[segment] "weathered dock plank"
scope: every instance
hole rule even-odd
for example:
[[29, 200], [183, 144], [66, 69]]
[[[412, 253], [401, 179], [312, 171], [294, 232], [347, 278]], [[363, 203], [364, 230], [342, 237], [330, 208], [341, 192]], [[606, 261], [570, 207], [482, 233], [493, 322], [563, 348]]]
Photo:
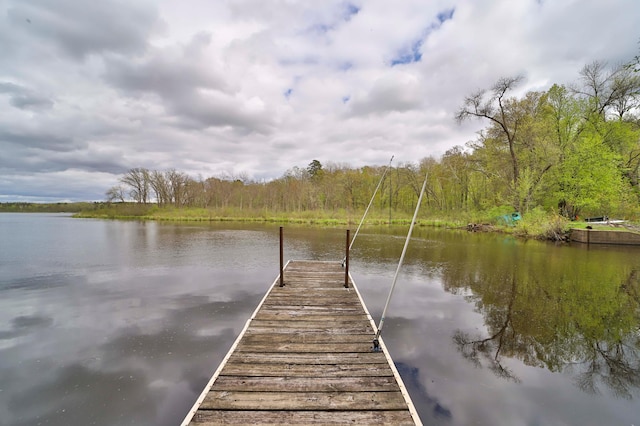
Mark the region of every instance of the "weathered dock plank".
[[278, 377], [308, 377], [321, 376], [321, 378], [330, 377], [383, 376], [392, 376], [393, 374], [388, 365], [374, 364], [355, 364], [333, 365], [324, 365], [319, 368], [318, 365], [282, 364], [255, 364], [251, 365], [234, 363], [226, 363], [224, 375], [239, 375], [269, 377], [269, 376]]
[[285, 286], [279, 287], [276, 280], [184, 421], [183, 425], [250, 424], [422, 424], [382, 341], [383, 352], [371, 352], [375, 326], [349, 276], [349, 288], [344, 287], [345, 273], [339, 262], [294, 261], [288, 263], [283, 275]]
[[302, 327], [298, 328], [285, 329], [276, 327], [254, 327], [252, 331], [256, 333], [292, 334], [327, 334], [331, 335], [338, 334], [365, 334], [371, 332], [372, 328], [368, 326], [357, 324], [359, 325], [350, 325], [347, 327], [335, 327], [318, 325], [317, 327], [311, 328], [306, 328]]
[[260, 312], [264, 311], [268, 312], [273, 310], [280, 311], [298, 311], [302, 314], [308, 313], [309, 314], [322, 313], [320, 314], [334, 313], [338, 315], [345, 313], [351, 314], [356, 313], [361, 313], [362, 309], [356, 305], [344, 307], [342, 306], [317, 306], [295, 305], [280, 305], [276, 307], [265, 305], [264, 304]]
[[193, 419], [192, 425], [207, 426], [226, 424], [231, 425], [283, 425], [308, 425], [312, 424], [335, 425], [353, 424], [358, 425], [375, 424], [402, 425], [415, 425], [414, 421], [408, 411], [385, 411], [379, 410], [371, 411], [251, 411], [199, 410]]
[[[251, 344], [246, 343], [242, 343], [237, 346], [236, 352], [286, 353], [354, 353], [358, 352], [362, 353], [371, 351], [371, 342], [349, 343], [292, 343], [281, 342], [270, 344], [259, 344], [255, 343]], [[346, 337], [354, 335], [345, 335], [339, 337]], [[325, 336], [331, 336], [329, 333]]]
[[328, 411], [351, 410], [399, 410], [406, 409], [406, 403], [400, 391], [392, 392], [282, 392], [228, 391], [215, 391], [211, 390], [200, 407], [204, 409], [285, 410], [319, 410]]
[[334, 321], [338, 321], [350, 323], [369, 321], [365, 314], [356, 314], [357, 310], [351, 311], [341, 311], [334, 315], [330, 315], [314, 312], [305, 312], [287, 311], [281, 312], [277, 310], [269, 310], [263, 309], [256, 315], [255, 319], [258, 320], [277, 321], [284, 320], [309, 320], [327, 322]]
[[266, 320], [254, 319], [251, 325], [257, 328], [269, 328], [271, 327], [279, 329], [328, 329], [341, 328], [364, 329], [369, 331], [373, 331], [371, 325], [363, 321], [357, 322], [349, 320], [345, 320], [340, 317], [336, 317], [333, 321], [315, 321], [304, 319], [299, 319], [289, 320], [285, 319], [281, 320]]
[[236, 352], [228, 360], [229, 363], [266, 364], [303, 364], [312, 365], [317, 364], [321, 365], [326, 364], [375, 364], [379, 363], [383, 364], [387, 363], [386, 357], [381, 352], [361, 352], [337, 353], [333, 352], [325, 353], [288, 353]]
[[247, 330], [241, 343], [239, 344], [245, 344], [265, 342], [282, 343], [336, 343], [366, 343], [369, 347], [369, 351], [372, 341], [372, 336], [368, 334], [362, 334], [338, 335], [334, 336], [318, 334], [297, 334], [271, 333], [259, 333]]
[[348, 392], [367, 391], [388, 392], [397, 390], [397, 384], [393, 376], [334, 377], [327, 377], [320, 381], [313, 377], [261, 377], [239, 376], [219, 376], [216, 381], [216, 389], [223, 391], [241, 391], [302, 392]]

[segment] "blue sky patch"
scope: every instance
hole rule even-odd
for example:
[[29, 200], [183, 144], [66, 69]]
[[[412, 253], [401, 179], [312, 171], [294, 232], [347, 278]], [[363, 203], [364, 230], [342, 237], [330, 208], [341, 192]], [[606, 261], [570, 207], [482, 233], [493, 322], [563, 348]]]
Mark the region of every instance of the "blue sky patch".
[[307, 28], [306, 32], [307, 31], [313, 34], [324, 35], [336, 29], [341, 23], [345, 22], [349, 22], [353, 17], [359, 13], [360, 9], [359, 7], [350, 3], [347, 3], [334, 19], [338, 19], [334, 22], [326, 23], [321, 23], [315, 24]]
[[432, 23], [426, 28], [418, 39], [414, 41], [409, 49], [404, 49], [396, 54], [398, 55], [391, 60], [391, 66], [393, 66], [411, 63], [418, 62], [422, 59], [422, 54], [420, 51], [424, 41], [430, 33], [440, 28], [444, 22], [452, 19], [456, 8], [451, 9], [440, 11], [436, 16], [436, 21]]
[[325, 34], [334, 29], [334, 27], [330, 25], [322, 24], [317, 24], [319, 25], [314, 25], [310, 27], [310, 31], [313, 33], [320, 34]]
[[453, 9], [445, 10], [443, 11], [438, 13], [437, 17], [439, 24], [440, 25], [447, 21], [452, 19], [455, 11], [455, 8], [451, 8]]
[[346, 6], [346, 10], [344, 18], [345, 21], [348, 21], [355, 15], [360, 11], [360, 8], [355, 5], [348, 3]]
[[421, 39], [413, 43], [409, 52], [403, 52], [398, 56], [391, 60], [391, 66], [416, 62], [420, 61], [422, 57], [420, 50], [423, 40]]

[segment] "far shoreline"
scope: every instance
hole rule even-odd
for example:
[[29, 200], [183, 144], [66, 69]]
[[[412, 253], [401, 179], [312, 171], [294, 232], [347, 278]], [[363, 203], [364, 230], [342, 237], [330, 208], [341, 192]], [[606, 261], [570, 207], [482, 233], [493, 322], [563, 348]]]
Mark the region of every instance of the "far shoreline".
[[[364, 211], [356, 210], [315, 210], [288, 212], [226, 208], [203, 208], [166, 206], [160, 207], [155, 204], [88, 202], [72, 203], [0, 203], [0, 212], [23, 213], [69, 213], [75, 218], [117, 220], [124, 220], [190, 223], [221, 222], [307, 225], [320, 227], [357, 226], [360, 222]], [[590, 229], [599, 230], [640, 232], [640, 224], [631, 221], [624, 224], [595, 224], [583, 221], [571, 221], [554, 213], [545, 212], [540, 209], [535, 209], [522, 215], [522, 219], [514, 223], [505, 223], [493, 212], [464, 212], [446, 217], [429, 216], [427, 211], [415, 221], [417, 226], [474, 232], [507, 234], [522, 239], [531, 239], [564, 242], [569, 241], [572, 229]], [[363, 226], [409, 226], [412, 218], [409, 213], [397, 211], [385, 211], [377, 210], [369, 213], [364, 222]]]

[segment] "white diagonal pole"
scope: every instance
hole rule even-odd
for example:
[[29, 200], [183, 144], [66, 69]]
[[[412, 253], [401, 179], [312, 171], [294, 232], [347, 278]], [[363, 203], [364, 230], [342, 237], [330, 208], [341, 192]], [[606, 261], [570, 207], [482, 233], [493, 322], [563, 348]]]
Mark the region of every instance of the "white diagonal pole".
[[[357, 236], [360, 229], [372, 204], [379, 189], [383, 181], [386, 174], [390, 167], [394, 157], [393, 154], [389, 162], [389, 163], [385, 169], [381, 178], [365, 211], [358, 226], [349, 246], [349, 250], [351, 249]], [[345, 262], [346, 256], [342, 261], [343, 267]]]
[[416, 208], [414, 214], [399, 262], [394, 276], [392, 285], [386, 301], [385, 305], [377, 330], [376, 336], [374, 342], [374, 347], [376, 346], [376, 342], [380, 335], [383, 327], [386, 314], [398, 277], [408, 246], [416, 220], [426, 186], [427, 183], [428, 173], [427, 173], [421, 190]]

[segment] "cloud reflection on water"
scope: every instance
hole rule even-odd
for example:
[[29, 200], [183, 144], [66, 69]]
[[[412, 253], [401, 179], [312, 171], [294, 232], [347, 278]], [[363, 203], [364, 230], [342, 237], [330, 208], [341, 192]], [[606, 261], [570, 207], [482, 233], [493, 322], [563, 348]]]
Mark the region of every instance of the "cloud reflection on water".
[[[32, 425], [44, 419], [51, 425], [88, 424], [149, 424], [151, 418], [156, 425], [174, 425], [180, 422], [233, 342], [243, 323], [253, 310], [256, 297], [249, 297], [231, 302], [208, 302], [172, 310], [163, 318], [161, 328], [153, 333], [135, 325], [118, 329], [115, 334], [97, 347], [87, 347], [81, 352], [90, 357], [83, 359], [29, 359], [27, 343], [8, 360], [18, 369], [17, 373], [2, 370], [0, 382], [13, 392], [6, 407], [15, 425]], [[47, 365], [46, 374], [34, 376], [28, 373], [42, 363]], [[64, 330], [55, 330], [54, 333], [69, 333]]]
[[[9, 425], [54, 424], [146, 424], [174, 425], [182, 419], [277, 274], [277, 226], [220, 224], [190, 225], [126, 222], [82, 221], [19, 216], [10, 245], [15, 248], [1, 264], [11, 268], [0, 280], [0, 419]], [[452, 338], [458, 330], [473, 336], [489, 336], [508, 306], [510, 277], [541, 277], [541, 270], [550, 273], [544, 286], [520, 278], [517, 282], [519, 298], [524, 291], [553, 290], [584, 279], [560, 281], [561, 277], [580, 277], [581, 266], [591, 264], [587, 274], [615, 273], [638, 263], [637, 254], [607, 249], [586, 251], [531, 242], [508, 241], [502, 236], [479, 235], [417, 228], [386, 319], [384, 338], [425, 424], [446, 425], [629, 424], [640, 408], [637, 400], [618, 399], [607, 393], [594, 396], [582, 392], [572, 383], [576, 372], [551, 370], [525, 362], [514, 352], [504, 353], [500, 361], [520, 379], [520, 383], [506, 381], [464, 360]], [[405, 228], [365, 228], [354, 248], [350, 270], [375, 320], [379, 319], [402, 246]], [[285, 258], [339, 260], [343, 256], [344, 230], [289, 226], [285, 230]], [[522, 321], [532, 317], [531, 308], [542, 318], [548, 306], [531, 304], [524, 296], [517, 300]], [[21, 238], [35, 219], [40, 220], [34, 257]], [[515, 252], [521, 261], [512, 262]]]

